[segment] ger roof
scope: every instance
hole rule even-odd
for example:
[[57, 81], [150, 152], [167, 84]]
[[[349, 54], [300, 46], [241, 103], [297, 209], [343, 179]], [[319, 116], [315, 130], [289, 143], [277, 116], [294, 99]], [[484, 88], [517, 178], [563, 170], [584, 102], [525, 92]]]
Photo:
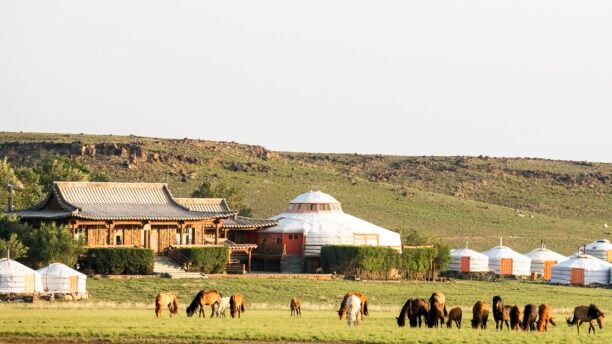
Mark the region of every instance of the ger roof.
[[39, 219], [54, 219], [70, 217], [94, 220], [159, 220], [163, 221], [184, 220], [203, 220], [229, 217], [233, 213], [220, 211], [207, 212], [193, 211], [177, 202], [171, 194], [166, 184], [162, 183], [69, 182], [54, 182], [50, 192], [43, 201], [31, 208], [14, 213], [22, 218]]
[[492, 248], [482, 253], [487, 256], [491, 259], [510, 258], [524, 260], [529, 260], [530, 258], [517, 252], [506, 246], [500, 245]]
[[86, 278], [86, 275], [65, 265], [61, 263], [53, 263], [48, 266], [37, 270], [41, 275], [55, 276], [62, 277], [77, 276]]
[[294, 198], [290, 203], [339, 203], [335, 198], [330, 195], [317, 190], [318, 191], [312, 191], [301, 194]]
[[567, 260], [568, 258], [545, 247], [541, 247], [533, 250], [524, 255], [532, 259], [532, 261], [541, 261], [556, 260], [557, 262], [561, 262]]
[[451, 257], [468, 257], [482, 259], [487, 259], [488, 261], [488, 256], [484, 254], [468, 248], [461, 248], [459, 249], [452, 249], [450, 252]]
[[[204, 212], [208, 211], [223, 212], [232, 212], [226, 200], [221, 198], [176, 198], [177, 202], [182, 205], [193, 211], [200, 211]], [[236, 229], [265, 228], [275, 226], [278, 222], [273, 220], [257, 219], [247, 217], [239, 216], [238, 217], [234, 212], [233, 215], [224, 220], [223, 228]]]
[[563, 262], [557, 264], [553, 266], [553, 269], [566, 268], [583, 268], [590, 271], [597, 270], [603, 270], [610, 269], [612, 266], [610, 263], [597, 258], [587, 254], [579, 254], [577, 255], [573, 255], [567, 260]]

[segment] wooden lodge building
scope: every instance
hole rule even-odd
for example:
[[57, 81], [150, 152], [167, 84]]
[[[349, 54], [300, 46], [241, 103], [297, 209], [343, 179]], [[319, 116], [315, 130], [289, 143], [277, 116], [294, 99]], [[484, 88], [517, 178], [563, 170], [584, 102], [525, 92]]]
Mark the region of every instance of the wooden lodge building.
[[251, 262], [251, 251], [258, 246], [246, 243], [244, 233], [277, 225], [275, 220], [261, 220], [237, 216], [223, 199], [174, 198], [165, 183], [54, 182], [51, 190], [44, 200], [30, 208], [13, 213], [22, 220], [36, 226], [42, 222], [53, 222], [69, 226], [75, 239], [82, 239], [86, 247], [141, 247], [150, 249], [160, 256], [166, 254], [173, 248], [184, 246], [227, 245], [230, 249], [230, 262], [238, 260], [246, 263], [250, 272]]

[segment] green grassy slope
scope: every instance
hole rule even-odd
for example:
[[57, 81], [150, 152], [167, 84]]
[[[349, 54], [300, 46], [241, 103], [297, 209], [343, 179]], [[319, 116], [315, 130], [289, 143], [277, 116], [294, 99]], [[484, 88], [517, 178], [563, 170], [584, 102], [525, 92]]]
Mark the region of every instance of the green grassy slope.
[[[537, 159], [516, 159], [473, 157], [413, 157], [291, 153], [271, 152], [261, 147], [233, 143], [196, 140], [174, 140], [125, 136], [13, 133], [0, 133], [0, 156], [7, 156], [14, 165], [35, 165], [48, 156], [67, 153], [94, 172], [106, 172], [116, 181], [168, 182], [175, 196], [186, 197], [205, 179], [219, 180], [239, 187], [245, 195], [245, 203], [252, 207], [256, 216], [267, 217], [281, 212], [292, 197], [309, 190], [318, 189], [330, 193], [343, 203], [345, 211], [396, 231], [403, 232], [414, 229], [430, 236], [440, 237], [455, 246], [463, 246], [467, 240], [474, 249], [483, 250], [495, 245], [502, 235], [506, 244], [523, 253], [537, 246], [544, 239], [551, 248], [566, 254], [574, 252], [578, 245], [600, 238], [611, 238], [610, 231], [602, 226], [612, 218], [612, 164], [556, 161]], [[95, 154], [81, 150], [83, 146], [97, 144]]]

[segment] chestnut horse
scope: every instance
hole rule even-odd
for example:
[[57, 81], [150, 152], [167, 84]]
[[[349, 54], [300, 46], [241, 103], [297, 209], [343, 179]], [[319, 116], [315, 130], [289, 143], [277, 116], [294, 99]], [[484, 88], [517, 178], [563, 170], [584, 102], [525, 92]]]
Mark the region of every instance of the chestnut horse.
[[535, 321], [536, 323], [537, 314], [537, 310], [536, 306], [532, 304], [529, 304], [525, 306], [523, 313], [523, 318], [522, 327], [524, 331], [528, 330], [532, 331], [536, 330]]
[[540, 304], [538, 310], [537, 331], [540, 332], [547, 331], [547, 325], [549, 322], [554, 326], [556, 326], [552, 318], [552, 308], [550, 305], [546, 304]]
[[417, 327], [421, 327], [423, 317], [426, 322], [429, 314], [429, 305], [427, 301], [423, 299], [408, 299], [405, 303], [401, 310], [399, 315], [396, 319], [399, 327], [404, 327], [406, 317], [409, 319], [410, 327]]
[[245, 312], [244, 301], [243, 297], [241, 294], [235, 293], [230, 298], [230, 314], [232, 318], [236, 318], [236, 314], [240, 319], [241, 312]]
[[368, 316], [368, 299], [366, 295], [357, 291], [349, 292], [345, 294], [339, 308], [338, 313], [340, 320], [342, 320], [346, 313], [347, 306], [346, 302], [349, 297], [354, 295], [360, 298], [361, 304], [360, 312], [361, 314], [361, 320], [364, 320], [364, 315]]
[[215, 305], [221, 302], [222, 295], [214, 290], [209, 291], [205, 289], [198, 292], [194, 299], [188, 307], [186, 311], [188, 317], [192, 316], [199, 307], [199, 317], [205, 317], [204, 306], [206, 305], [210, 305], [212, 309], [211, 316], [212, 318], [214, 315]]
[[293, 297], [290, 302], [291, 316], [292, 318], [295, 314], [296, 318], [301, 318], [301, 304], [300, 300], [294, 297]]
[[519, 305], [515, 305], [511, 307], [509, 314], [510, 322], [510, 326], [512, 330], [516, 330], [517, 331], [522, 328], [521, 320], [522, 314], [522, 312]]
[[440, 292], [436, 292], [431, 295], [429, 302], [430, 306], [429, 309], [429, 313], [427, 326], [431, 328], [435, 326], [436, 327], [444, 325], [444, 317], [448, 315], [446, 305], [445, 295]]
[[588, 332], [590, 335], [591, 329], [595, 335], [595, 328], [592, 322], [595, 319], [600, 329], [602, 329], [603, 325], [603, 321], [605, 317], [604, 313], [596, 306], [596, 305], [592, 304], [588, 306], [577, 306], [574, 310], [573, 319], [567, 318], [567, 322], [569, 326], [576, 324], [578, 333], [579, 335], [579, 328], [583, 322], [589, 322], [589, 328]]
[[489, 313], [490, 308], [488, 303], [482, 300], [476, 302], [473, 308], [472, 328], [475, 329], [481, 328], [482, 329], [486, 329]]
[[454, 322], [459, 330], [461, 328], [462, 316], [462, 309], [459, 307], [454, 307], [449, 311], [448, 318], [447, 323], [446, 321], [447, 328], [452, 328], [452, 323]]
[[178, 313], [178, 299], [173, 293], [169, 292], [162, 292], [157, 295], [155, 302], [156, 307], [155, 312], [157, 318], [160, 318], [162, 314], [162, 310], [164, 306], [168, 307], [170, 313], [170, 317]]

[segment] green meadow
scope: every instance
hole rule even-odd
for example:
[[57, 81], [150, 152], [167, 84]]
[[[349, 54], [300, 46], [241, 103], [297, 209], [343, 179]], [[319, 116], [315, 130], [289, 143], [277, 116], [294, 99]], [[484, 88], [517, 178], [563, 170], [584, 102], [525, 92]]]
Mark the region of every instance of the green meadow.
[[[33, 304], [0, 303], [0, 341], [18, 342], [27, 340], [36, 342], [59, 341], [159, 342], [244, 341], [334, 342], [395, 343], [413, 342], [424, 343], [452, 342], [465, 343], [531, 342], [560, 343], [603, 343], [612, 341], [612, 331], [606, 325], [594, 335], [588, 335], [584, 324], [579, 335], [564, 323], [575, 305], [595, 303], [606, 312], [612, 311], [612, 289], [604, 289], [555, 286], [534, 282], [505, 281], [499, 282], [451, 281], [442, 283], [421, 282], [315, 281], [307, 280], [220, 278], [204, 280], [137, 279], [125, 280], [91, 279], [88, 284], [91, 299], [78, 302], [37, 302]], [[550, 327], [548, 333], [497, 332], [491, 315], [487, 330], [474, 331], [470, 327], [471, 307], [479, 298], [489, 301], [496, 294], [501, 295], [507, 304], [548, 303], [553, 306], [557, 327]], [[406, 298], [420, 297], [426, 298], [434, 291], [441, 291], [446, 294], [449, 307], [459, 306], [464, 309], [462, 330], [398, 328], [394, 320]], [[187, 317], [184, 310], [196, 292], [203, 288], [216, 289], [227, 295], [237, 291], [245, 295], [246, 311], [240, 319], [222, 318], [210, 318], [210, 307], [205, 319]], [[369, 295], [370, 315], [357, 327], [349, 328], [345, 321], [339, 321], [335, 311], [344, 292], [349, 290], [361, 290]], [[165, 309], [161, 320], [155, 318], [153, 304], [154, 295], [163, 290], [173, 291], [179, 295], [180, 310], [177, 316], [170, 319]], [[288, 305], [291, 296], [298, 296], [303, 302], [303, 316], [301, 320], [291, 318]]]

